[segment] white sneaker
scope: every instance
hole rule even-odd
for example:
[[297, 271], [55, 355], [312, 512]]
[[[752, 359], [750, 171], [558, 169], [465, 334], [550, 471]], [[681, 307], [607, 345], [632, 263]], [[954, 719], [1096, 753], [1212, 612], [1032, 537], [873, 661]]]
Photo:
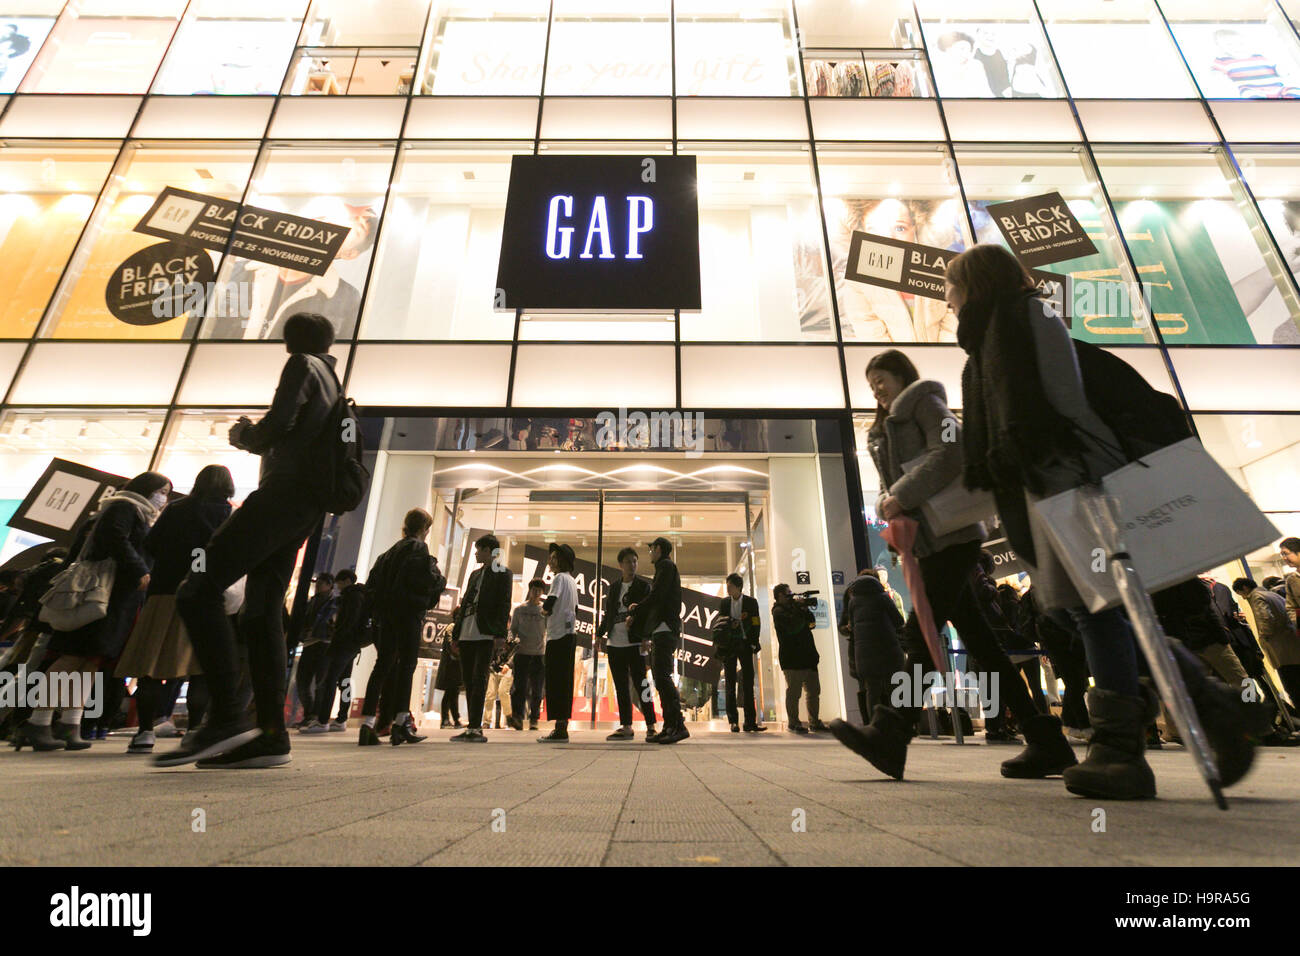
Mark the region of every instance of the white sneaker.
[[346, 722], [335, 720], [329, 723], [328, 728], [328, 732], [345, 732], [347, 729]]
[[299, 729], [299, 734], [320, 734], [328, 732], [328, 727], [313, 717], [310, 721]]
[[170, 738], [181, 737], [180, 733], [171, 720], [164, 720], [155, 724], [153, 730], [153, 734], [159, 738]]
[[155, 733], [150, 731], [139, 731], [134, 736], [128, 747], [127, 753], [151, 753], [155, 745]]

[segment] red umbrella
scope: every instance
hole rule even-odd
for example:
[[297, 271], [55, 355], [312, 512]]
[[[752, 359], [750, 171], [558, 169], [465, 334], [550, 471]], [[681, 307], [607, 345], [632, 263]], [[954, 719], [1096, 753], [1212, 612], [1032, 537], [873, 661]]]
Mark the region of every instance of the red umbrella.
[[921, 631], [935, 666], [939, 673], [947, 673], [948, 665], [947, 656], [943, 648], [927, 597], [918, 562], [913, 553], [913, 547], [919, 528], [918, 521], [905, 517], [897, 517], [890, 520], [887, 528], [881, 532], [881, 536], [902, 558], [904, 578], [911, 593], [914, 608]]

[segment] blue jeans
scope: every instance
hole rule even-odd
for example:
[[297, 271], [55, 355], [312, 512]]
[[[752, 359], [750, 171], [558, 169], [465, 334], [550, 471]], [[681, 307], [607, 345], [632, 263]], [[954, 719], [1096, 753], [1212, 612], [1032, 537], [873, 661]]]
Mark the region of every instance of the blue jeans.
[[1140, 693], [1138, 681], [1140, 662], [1133, 629], [1121, 608], [1113, 608], [1094, 614], [1081, 607], [1069, 608], [1069, 615], [1083, 642], [1089, 667], [1097, 688], [1129, 696], [1136, 696]]

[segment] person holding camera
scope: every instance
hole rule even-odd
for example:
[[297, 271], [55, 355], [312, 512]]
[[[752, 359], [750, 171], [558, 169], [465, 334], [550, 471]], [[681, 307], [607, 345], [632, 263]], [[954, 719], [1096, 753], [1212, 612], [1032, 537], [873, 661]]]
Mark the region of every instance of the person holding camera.
[[743, 577], [734, 572], [726, 578], [726, 594], [720, 599], [718, 620], [714, 627], [715, 650], [722, 664], [726, 687], [726, 706], [731, 733], [741, 732], [737, 702], [737, 664], [740, 669], [740, 696], [745, 716], [744, 733], [764, 732], [766, 728], [757, 723], [754, 689], [755, 685], [754, 655], [760, 650], [760, 620], [758, 603], [754, 597], [743, 594]]
[[545, 689], [547, 716], [555, 725], [551, 733], [537, 739], [542, 743], [568, 742], [567, 726], [572, 714], [576, 636], [577, 590], [573, 575], [576, 557], [571, 545], [552, 542], [549, 546], [548, 567], [554, 575], [549, 593], [541, 608], [547, 622], [545, 656]]
[[674, 744], [691, 736], [685, 726], [679, 693], [672, 679], [673, 667], [681, 625], [681, 584], [679, 571], [671, 558], [673, 544], [665, 537], [659, 537], [650, 543], [650, 554], [656, 570], [649, 593], [644, 600], [629, 606], [633, 621], [628, 626], [643, 636], [642, 647], [644, 653], [651, 655], [654, 685], [659, 695], [664, 716], [662, 733], [646, 739], [652, 742], [668, 745]]
[[597, 638], [607, 641], [610, 679], [614, 684], [619, 712], [620, 728], [605, 739], [612, 741], [633, 739], [633, 697], [647, 722], [647, 740], [655, 735], [655, 715], [653, 701], [642, 693], [647, 666], [639, 642], [635, 641], [629, 629], [628, 606], [644, 600], [650, 591], [650, 584], [637, 576], [638, 556], [635, 548], [625, 547], [619, 551], [617, 560], [623, 575], [609, 588]]
[[[788, 729], [794, 733], [827, 732], [831, 729], [821, 721], [819, 715], [820, 686], [818, 668], [820, 659], [812, 632], [816, 622], [811, 607], [815, 607], [816, 598], [807, 593], [793, 594], [788, 584], [777, 584], [773, 592], [775, 602], [772, 609], [773, 626], [778, 642], [778, 659], [787, 682], [786, 701]], [[805, 695], [809, 721], [807, 727], [799, 720], [799, 702], [801, 694]]]
[[475, 557], [479, 565], [470, 575], [452, 639], [453, 651], [460, 661], [467, 702], [467, 729], [451, 738], [452, 742], [475, 743], [488, 741], [482, 731], [482, 719], [487, 692], [490, 667], [494, 653], [504, 650], [509, 621], [512, 578], [510, 570], [499, 562], [500, 548], [498, 539], [493, 534], [484, 534], [475, 543]]

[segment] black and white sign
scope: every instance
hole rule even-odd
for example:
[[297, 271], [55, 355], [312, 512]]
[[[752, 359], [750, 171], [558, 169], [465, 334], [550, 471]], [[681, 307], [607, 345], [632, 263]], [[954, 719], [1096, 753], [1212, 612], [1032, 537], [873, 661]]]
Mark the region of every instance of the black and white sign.
[[183, 239], [210, 249], [223, 250], [228, 246], [232, 254], [318, 276], [324, 275], [342, 247], [351, 228], [253, 206], [242, 205], [227, 200], [167, 187], [134, 229], [139, 232], [174, 239]]
[[1037, 196], [989, 205], [986, 210], [997, 225], [1013, 251], [1025, 266], [1030, 268], [1096, 254], [1097, 250], [1082, 225], [1070, 210], [1067, 203], [1057, 191]]
[[169, 241], [147, 247], [133, 254], [112, 272], [105, 289], [106, 307], [115, 317], [127, 324], [141, 326], [160, 324], [187, 312], [187, 301], [192, 303], [196, 290], [206, 290], [215, 277], [215, 270], [209, 255], [205, 250], [187, 242]]
[[995, 569], [993, 575], [994, 580], [1022, 573], [1031, 573], [1031, 567], [1012, 549], [999, 519], [995, 517], [989, 524], [989, 539], [981, 546], [993, 556]]
[[864, 232], [853, 231], [844, 278], [938, 300], [945, 300], [944, 274], [948, 261], [957, 254], [946, 249], [907, 242]]
[[127, 483], [127, 478], [55, 457], [8, 521], [10, 527], [52, 539], [60, 545], [69, 545], [81, 520], [96, 508], [103, 497], [113, 493]]
[[496, 308], [542, 310], [697, 310], [701, 308], [698, 211], [695, 156], [514, 156], [512, 164], [497, 281]]
[[1073, 292], [1073, 282], [1072, 277], [1036, 269], [1030, 269], [1029, 271], [1045, 301], [1061, 318], [1069, 329], [1072, 325], [1071, 307]]

